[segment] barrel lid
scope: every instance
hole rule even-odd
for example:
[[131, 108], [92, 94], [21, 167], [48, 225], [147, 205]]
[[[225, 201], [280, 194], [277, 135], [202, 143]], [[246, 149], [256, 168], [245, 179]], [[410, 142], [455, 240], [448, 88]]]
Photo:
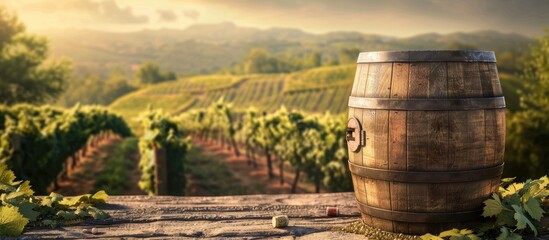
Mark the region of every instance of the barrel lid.
[[496, 58], [493, 51], [469, 50], [420, 50], [416, 51], [386, 51], [364, 52], [360, 53], [358, 58], [357, 63], [368, 63], [391, 62], [496, 62]]

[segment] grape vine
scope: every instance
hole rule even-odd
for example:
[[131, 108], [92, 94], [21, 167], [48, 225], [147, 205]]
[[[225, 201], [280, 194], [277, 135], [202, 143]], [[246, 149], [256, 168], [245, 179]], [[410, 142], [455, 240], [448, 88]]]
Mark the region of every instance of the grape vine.
[[124, 137], [131, 135], [129, 128], [121, 117], [110, 112], [105, 108], [94, 106], [76, 106], [70, 110], [65, 110], [49, 106], [38, 107], [24, 104], [12, 106], [0, 106], [0, 162], [5, 163], [22, 179], [31, 181], [39, 194], [45, 194], [49, 186], [56, 181], [61, 174], [74, 165], [77, 158], [77, 152], [81, 149], [85, 148], [93, 136], [106, 134], [107, 132], [117, 134]]
[[52, 193], [48, 196], [41, 198], [35, 197], [29, 181], [16, 181], [16, 177], [13, 171], [9, 170], [6, 164], [0, 162], [0, 236], [18, 236], [23, 232], [26, 227], [38, 226], [42, 227], [47, 226], [52, 228], [69, 223], [84, 220], [88, 218], [99, 219], [103, 219], [109, 217], [105, 212], [93, 206], [106, 203], [108, 196], [104, 191], [99, 191], [94, 194], [87, 194], [70, 198], [66, 198], [60, 194]]
[[268, 173], [270, 178], [274, 178], [273, 167], [273, 160], [277, 158], [279, 165], [279, 175], [281, 184], [284, 184], [284, 167], [289, 164], [295, 172], [292, 182], [292, 192], [296, 191], [300, 177], [305, 173], [307, 178], [316, 184], [316, 192], [320, 191], [321, 185], [333, 191], [347, 191], [352, 190], [352, 181], [347, 166], [347, 150], [345, 139], [346, 116], [326, 114], [322, 115], [311, 115], [296, 110], [289, 111], [283, 107], [271, 114], [261, 113], [254, 108], [250, 108], [244, 113], [231, 111], [231, 106], [220, 100], [204, 110], [196, 109], [182, 114], [173, 119], [188, 133], [205, 140], [215, 141], [236, 149], [238, 145], [237, 141], [244, 146], [247, 162], [257, 167], [257, 155], [264, 154]]
[[548, 202], [549, 192], [549, 178], [546, 176], [533, 180], [529, 179], [524, 182], [518, 183], [513, 182], [514, 178], [506, 178], [502, 180], [498, 191], [492, 194], [491, 198], [484, 201], [484, 209], [482, 216], [486, 218], [486, 222], [473, 231], [469, 229], [454, 229], [443, 232], [437, 235], [427, 234], [420, 237], [424, 240], [462, 239], [467, 240], [486, 239], [509, 240], [517, 240], [522, 239], [522, 235], [528, 233], [537, 237], [541, 221], [549, 206]]
[[[142, 190], [152, 195], [157, 194], [184, 195], [186, 184], [186, 177], [184, 174], [185, 158], [191, 146], [190, 139], [184, 136], [183, 131], [179, 129], [177, 125], [159, 110], [149, 109], [142, 113], [139, 118], [144, 131], [142, 136], [139, 140], [139, 147], [141, 155], [141, 159], [139, 164], [142, 174], [139, 186]], [[165, 189], [157, 189], [158, 177], [166, 177]], [[163, 158], [165, 166], [157, 166], [156, 163], [157, 158]], [[161, 168], [164, 169], [166, 176], [159, 176], [155, 173]], [[159, 191], [167, 191], [166, 193], [160, 192]]]

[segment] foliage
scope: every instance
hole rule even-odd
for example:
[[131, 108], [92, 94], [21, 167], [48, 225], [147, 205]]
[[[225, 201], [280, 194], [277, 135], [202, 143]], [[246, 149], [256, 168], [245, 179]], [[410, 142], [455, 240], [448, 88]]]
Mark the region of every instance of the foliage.
[[486, 200], [483, 215], [485, 217], [494, 217], [495, 221], [492, 228], [501, 229], [501, 234], [513, 234], [520, 233], [528, 229], [537, 235], [537, 228], [545, 212], [541, 206], [541, 202], [549, 196], [549, 178], [545, 176], [539, 179], [533, 180], [529, 179], [522, 183], [511, 183], [511, 179], [504, 179], [497, 193], [493, 194], [491, 199]]
[[138, 153], [138, 140], [136, 137], [124, 138], [119, 144], [117, 144], [112, 152], [105, 160], [106, 166], [98, 174], [95, 181], [95, 189], [102, 189], [108, 192], [112, 195], [119, 195], [124, 194], [126, 190], [130, 187], [128, 180], [131, 176], [132, 170], [137, 166], [133, 160], [133, 155]]
[[295, 53], [289, 54], [282, 54], [274, 55], [270, 53], [270, 51], [264, 48], [253, 48], [250, 49], [246, 58], [239, 64], [232, 69], [225, 70], [225, 72], [240, 74], [269, 73], [287, 73], [312, 68], [323, 66], [322, 54], [316, 51], [314, 51], [296, 54]]
[[459, 230], [455, 229], [443, 232], [436, 236], [429, 234], [422, 236], [422, 239], [428, 240], [451, 239], [466, 239], [495, 238], [499, 240], [522, 239], [521, 233], [532, 232], [536, 237], [542, 218], [546, 212], [542, 209], [542, 202], [548, 199], [549, 195], [549, 178], [545, 176], [535, 180], [528, 179], [524, 182], [519, 183], [513, 182], [514, 178], [509, 178], [503, 179], [497, 192], [492, 194], [491, 198], [484, 201], [484, 209], [482, 216], [489, 219], [480, 227], [474, 232], [468, 229]]
[[175, 80], [177, 78], [176, 77], [175, 73], [171, 72], [161, 72], [160, 67], [156, 64], [152, 62], [147, 62], [140, 66], [140, 67], [137, 72], [137, 78], [140, 83], [145, 85], [148, 84], [153, 84], [162, 82], [167, 81]]
[[358, 56], [361, 51], [360, 49], [356, 48], [341, 48], [339, 54], [339, 64], [347, 64], [356, 63], [357, 61]]
[[[333, 191], [348, 191], [352, 189], [352, 183], [349, 172], [346, 166], [347, 156], [346, 142], [344, 137], [345, 133], [346, 119], [344, 115], [335, 115], [328, 114], [317, 116], [294, 110], [289, 111], [283, 107], [272, 114], [261, 114], [253, 107], [249, 109], [238, 117], [233, 117], [235, 122], [228, 125], [224, 119], [228, 114], [223, 111], [217, 111], [212, 109], [224, 109], [222, 101], [210, 105], [207, 110], [195, 110], [184, 113], [174, 119], [190, 133], [206, 139], [219, 137], [214, 132], [228, 132], [232, 128], [237, 132], [234, 138], [245, 145], [248, 158], [253, 158], [249, 153], [261, 149], [266, 158], [268, 170], [272, 175], [272, 159], [276, 157], [281, 165], [290, 164], [296, 172], [292, 185], [294, 192], [301, 173], [305, 171], [307, 178], [315, 182], [318, 192], [321, 184]], [[223, 137], [228, 138], [228, 134]]]
[[83, 104], [91, 104], [108, 105], [118, 98], [124, 95], [134, 91], [138, 88], [134, 86], [130, 85], [129, 81], [122, 73], [114, 71], [108, 79], [101, 79], [97, 77], [91, 76], [81, 79], [75, 79], [70, 82], [67, 89], [60, 97], [56, 103], [65, 107], [72, 106], [78, 103]]
[[522, 76], [522, 81], [527, 82], [527, 92], [524, 92], [521, 98], [521, 110], [511, 115], [507, 123], [507, 140], [505, 160], [506, 162], [506, 169], [512, 169], [513, 173], [517, 175], [522, 179], [528, 176], [538, 176], [549, 172], [549, 153], [549, 118], [549, 29], [545, 35], [537, 40], [537, 45], [533, 46], [531, 52], [531, 58], [526, 67]]
[[269, 52], [265, 49], [259, 49], [255, 48], [250, 50], [246, 59], [243, 64], [243, 69], [244, 73], [274, 73], [287, 72], [291, 71], [290, 65], [286, 62], [277, 58], [271, 56]]
[[48, 106], [37, 107], [29, 105], [15, 105], [11, 107], [0, 106], [0, 162], [8, 164], [18, 176], [33, 183], [38, 193], [45, 194], [48, 186], [57, 179], [58, 175], [66, 169], [66, 160], [87, 144], [90, 137], [106, 131], [111, 131], [122, 136], [130, 136], [131, 132], [122, 118], [100, 107], [90, 106], [84, 107], [76, 106], [68, 111]]
[[317, 142], [315, 151], [318, 152], [323, 159], [318, 167], [321, 171], [322, 184], [331, 190], [340, 192], [353, 190], [351, 175], [347, 166], [348, 157], [347, 144], [345, 138], [345, 125], [347, 121], [347, 116], [343, 114], [337, 115], [327, 113], [319, 119], [321, 126], [323, 126], [324, 136], [316, 139]]
[[357, 65], [347, 65], [316, 68], [294, 73], [284, 74], [244, 75], [239, 76], [229, 75], [208, 75], [184, 78], [171, 82], [167, 82], [149, 86], [120, 98], [111, 104], [111, 109], [123, 115], [129, 124], [149, 103], [155, 107], [164, 109], [166, 113], [175, 115], [195, 109], [204, 110], [212, 103], [222, 98], [224, 102], [232, 104], [232, 112], [245, 112], [247, 108], [254, 107], [269, 112], [275, 112], [283, 105], [290, 109], [294, 109], [314, 113], [323, 113], [327, 111], [334, 113], [341, 113], [348, 110], [346, 102], [352, 87], [352, 81]]
[[0, 236], [11, 236], [15, 237], [20, 235], [26, 226], [43, 226], [56, 227], [59, 225], [89, 218], [102, 219], [109, 217], [105, 212], [93, 206], [107, 203], [108, 195], [103, 191], [99, 191], [94, 194], [87, 194], [70, 198], [66, 198], [60, 194], [52, 193], [49, 196], [42, 198], [35, 197], [29, 181], [17, 181], [14, 173], [8, 169], [7, 164], [1, 163], [0, 166]]
[[150, 108], [140, 115], [140, 121], [144, 131], [139, 140], [139, 148], [141, 155], [139, 166], [142, 172], [141, 180], [138, 182], [141, 189], [151, 195], [157, 193], [155, 186], [155, 159], [156, 151], [161, 150], [165, 151], [167, 175], [167, 186], [168, 194], [173, 195], [184, 195], [186, 186], [185, 165], [185, 161], [187, 154], [191, 147], [190, 139], [184, 136], [184, 133], [178, 127], [176, 123], [164, 116], [161, 110], [154, 110]]
[[41, 103], [58, 97], [64, 89], [64, 85], [69, 76], [69, 65], [67, 61], [53, 62], [45, 63], [48, 58], [48, 47], [46, 39], [25, 33], [25, 26], [18, 20], [16, 16], [11, 14], [4, 8], [0, 6], [0, 104], [12, 104], [24, 102], [31, 103]]

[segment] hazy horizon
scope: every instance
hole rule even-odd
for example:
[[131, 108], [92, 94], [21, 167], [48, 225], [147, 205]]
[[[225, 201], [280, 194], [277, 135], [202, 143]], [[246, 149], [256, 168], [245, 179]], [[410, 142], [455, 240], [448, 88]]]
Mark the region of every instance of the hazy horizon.
[[278, 28], [292, 28], [316, 34], [338, 31], [352, 31], [368, 34], [401, 37], [406, 37], [428, 33], [445, 34], [459, 32], [496, 31], [504, 33], [515, 33], [527, 36], [540, 35], [549, 25], [549, 1], [539, 0], [526, 1], [512, 0], [507, 1], [489, 0], [482, 1], [468, 0], [455, 2], [436, 0], [390, 0], [382, 2], [349, 0], [335, 2], [326, 0], [314, 1], [263, 1], [241, 0], [228, 2], [219, 0], [198, 1], [162, 0], [155, 1], [139, 0], [32, 0], [13, 1], [0, 0], [0, 5], [6, 6], [9, 11], [14, 11], [31, 32], [47, 33], [52, 30], [75, 29], [88, 29], [109, 32], [132, 32], [144, 30], [174, 29], [181, 30], [197, 24], [217, 24], [229, 21], [240, 27], [248, 27], [261, 29]]

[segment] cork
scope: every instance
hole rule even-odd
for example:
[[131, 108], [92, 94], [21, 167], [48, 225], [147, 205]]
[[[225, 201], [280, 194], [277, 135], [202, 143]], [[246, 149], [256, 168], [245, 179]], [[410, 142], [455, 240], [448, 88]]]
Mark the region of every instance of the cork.
[[326, 210], [326, 215], [329, 217], [337, 217], [339, 215], [339, 211], [338, 207], [327, 207]]
[[289, 219], [287, 215], [277, 215], [272, 218], [272, 224], [274, 228], [282, 228], [288, 226], [289, 222]]

